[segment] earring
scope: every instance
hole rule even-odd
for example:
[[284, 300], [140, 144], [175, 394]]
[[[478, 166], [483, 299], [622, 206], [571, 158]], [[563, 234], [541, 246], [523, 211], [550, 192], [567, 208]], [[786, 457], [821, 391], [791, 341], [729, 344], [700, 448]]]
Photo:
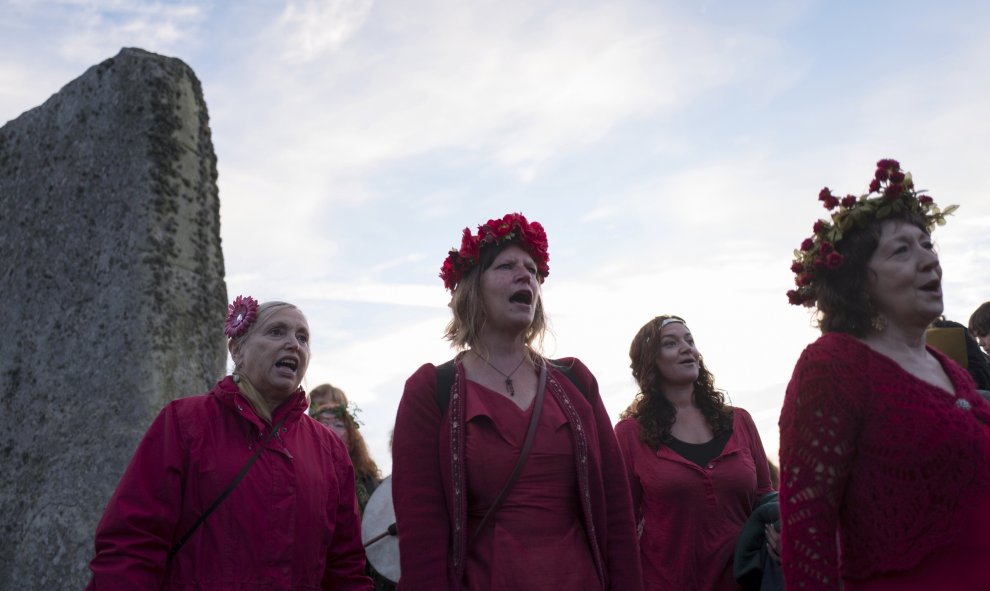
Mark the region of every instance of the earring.
[[880, 315], [876, 314], [871, 317], [870, 323], [872, 328], [876, 332], [882, 332], [886, 328], [887, 322], [885, 318]]

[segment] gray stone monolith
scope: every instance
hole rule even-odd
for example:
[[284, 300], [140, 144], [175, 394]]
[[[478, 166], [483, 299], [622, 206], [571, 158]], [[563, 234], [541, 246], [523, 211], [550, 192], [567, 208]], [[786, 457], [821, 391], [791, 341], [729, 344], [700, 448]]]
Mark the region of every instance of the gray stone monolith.
[[216, 163], [201, 86], [193, 71], [181, 61], [134, 49], [127, 49], [87, 71], [41, 105], [0, 127], [0, 344], [0, 461], [3, 477], [0, 486], [0, 589], [82, 589], [88, 581], [95, 525], [141, 437], [162, 406], [176, 397], [206, 392], [225, 371], [226, 353], [222, 328], [227, 300], [220, 236]]

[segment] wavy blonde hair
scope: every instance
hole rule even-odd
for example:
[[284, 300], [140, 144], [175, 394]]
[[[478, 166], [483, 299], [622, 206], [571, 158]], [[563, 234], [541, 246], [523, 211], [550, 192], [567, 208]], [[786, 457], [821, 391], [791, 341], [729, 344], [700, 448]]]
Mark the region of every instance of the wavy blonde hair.
[[[487, 316], [481, 291], [481, 276], [493, 263], [498, 254], [510, 246], [524, 247], [519, 241], [511, 240], [482, 249], [479, 264], [472, 268], [453, 291], [449, 305], [453, 315], [445, 330], [444, 338], [450, 341], [453, 347], [460, 351], [471, 348], [486, 354], [480, 341], [480, 336], [487, 320]], [[523, 335], [524, 342], [531, 351], [541, 351], [548, 324], [543, 304], [541, 283], [537, 282], [537, 292], [538, 298], [533, 321]]]

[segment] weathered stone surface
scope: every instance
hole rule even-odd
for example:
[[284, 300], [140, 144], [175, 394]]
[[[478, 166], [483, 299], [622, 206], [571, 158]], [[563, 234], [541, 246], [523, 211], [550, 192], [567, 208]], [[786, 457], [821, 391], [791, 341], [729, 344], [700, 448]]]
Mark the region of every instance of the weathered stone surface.
[[0, 328], [0, 463], [4, 477], [0, 486], [0, 589], [81, 589], [87, 584], [94, 528], [139, 439], [162, 406], [176, 397], [204, 392], [223, 374], [226, 356], [222, 327], [227, 301], [220, 237], [216, 163], [201, 86], [192, 70], [180, 60], [126, 48], [115, 57], [93, 67], [43, 104], [0, 127]]

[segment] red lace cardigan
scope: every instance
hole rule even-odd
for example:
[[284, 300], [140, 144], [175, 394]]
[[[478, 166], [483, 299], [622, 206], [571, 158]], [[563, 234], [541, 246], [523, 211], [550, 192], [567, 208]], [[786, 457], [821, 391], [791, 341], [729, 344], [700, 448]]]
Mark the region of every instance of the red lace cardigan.
[[[780, 506], [784, 526], [782, 564], [788, 589], [839, 589], [839, 578], [857, 580], [909, 571], [948, 543], [986, 545], [986, 540], [958, 540], [969, 515], [985, 513], [990, 502], [990, 406], [981, 399], [966, 371], [932, 348], [956, 388], [956, 397], [905, 372], [897, 363], [849, 335], [830, 332], [804, 350], [788, 386], [780, 420], [781, 499]], [[976, 535], [990, 536], [990, 530]]]

